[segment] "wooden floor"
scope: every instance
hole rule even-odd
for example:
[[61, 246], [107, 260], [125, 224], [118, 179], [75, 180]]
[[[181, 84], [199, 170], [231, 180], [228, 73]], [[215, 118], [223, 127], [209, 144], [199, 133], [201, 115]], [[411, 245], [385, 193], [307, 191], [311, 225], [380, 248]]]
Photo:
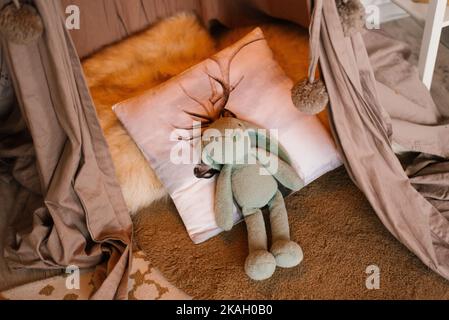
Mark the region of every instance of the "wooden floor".
[[[431, 90], [432, 95], [442, 114], [449, 118], [449, 48], [444, 45], [441, 45], [439, 51], [434, 77]], [[382, 28], [393, 37], [409, 44], [413, 53], [409, 61], [417, 66], [423, 29], [411, 18], [405, 18], [398, 20], [389, 22], [382, 25]]]

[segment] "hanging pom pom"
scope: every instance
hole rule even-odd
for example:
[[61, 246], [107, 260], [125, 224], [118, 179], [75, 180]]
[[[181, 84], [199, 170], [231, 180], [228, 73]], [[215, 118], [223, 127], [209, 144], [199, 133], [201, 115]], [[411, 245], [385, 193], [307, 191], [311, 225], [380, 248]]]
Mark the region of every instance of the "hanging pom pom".
[[14, 0], [14, 3], [5, 6], [0, 13], [0, 34], [8, 40], [14, 43], [26, 45], [35, 42], [42, 34], [44, 29], [42, 20], [36, 9], [32, 6], [28, 4], [20, 5], [19, 0]]
[[314, 82], [310, 82], [307, 78], [294, 85], [291, 92], [292, 100], [295, 106], [302, 112], [308, 114], [316, 114], [324, 110], [329, 101], [328, 94], [324, 82], [321, 80], [315, 80]]
[[362, 3], [358, 0], [335, 0], [345, 36], [350, 36], [354, 33], [359, 32], [363, 29], [365, 25], [366, 17], [365, 9]]

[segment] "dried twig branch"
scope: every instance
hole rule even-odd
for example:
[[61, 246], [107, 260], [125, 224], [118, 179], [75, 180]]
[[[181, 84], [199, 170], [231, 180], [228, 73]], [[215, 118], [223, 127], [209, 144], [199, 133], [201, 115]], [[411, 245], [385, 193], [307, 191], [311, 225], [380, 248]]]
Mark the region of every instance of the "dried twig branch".
[[[228, 115], [234, 115], [233, 113], [226, 109], [231, 94], [239, 85], [243, 81], [244, 76], [240, 77], [238, 81], [234, 84], [231, 84], [230, 75], [232, 62], [239, 52], [244, 48], [251, 44], [264, 39], [262, 36], [249, 42], [242, 43], [234, 48], [229, 54], [226, 59], [220, 59], [217, 55], [209, 58], [218, 65], [220, 76], [216, 76], [210, 73], [206, 66], [205, 72], [209, 80], [211, 93], [210, 97], [205, 101], [204, 101], [191, 95], [181, 84], [181, 88], [187, 97], [202, 107], [202, 108], [206, 113], [206, 115], [186, 110], [182, 110], [194, 119], [200, 119], [202, 131], [219, 118]], [[188, 140], [192, 140], [199, 137], [189, 137]], [[221, 86], [221, 91], [218, 90], [217, 85]], [[190, 130], [194, 128], [194, 126], [188, 127]]]

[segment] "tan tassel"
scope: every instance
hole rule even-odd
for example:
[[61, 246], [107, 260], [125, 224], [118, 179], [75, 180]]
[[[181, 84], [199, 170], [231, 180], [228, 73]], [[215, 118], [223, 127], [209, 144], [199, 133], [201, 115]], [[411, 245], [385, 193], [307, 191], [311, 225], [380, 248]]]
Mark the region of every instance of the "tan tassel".
[[365, 8], [362, 3], [358, 0], [336, 0], [336, 4], [337, 8], [340, 18], [343, 30], [346, 37], [350, 37], [352, 34], [362, 31], [365, 25], [366, 17]]
[[[315, 80], [315, 75], [319, 60], [319, 48], [318, 44], [321, 25], [323, 1], [330, 1], [328, 0], [315, 0], [315, 5], [310, 28], [310, 47], [311, 49], [309, 67], [309, 77], [297, 83], [293, 87], [291, 93], [292, 100], [295, 106], [302, 112], [308, 114], [316, 114], [324, 110], [329, 102], [329, 97], [324, 82], [319, 79]], [[365, 24], [365, 10], [360, 0], [335, 0], [345, 36], [350, 36], [354, 33], [362, 30]]]
[[307, 79], [304, 79], [294, 85], [291, 91], [291, 97], [294, 104], [301, 112], [308, 114], [316, 114], [324, 110], [330, 100], [324, 83], [321, 79], [316, 80], [315, 77], [319, 59], [319, 40], [321, 24], [323, 0], [315, 0], [315, 4], [309, 31], [310, 35], [309, 41], [310, 45], [309, 70]]
[[32, 6], [28, 4], [20, 4], [19, 0], [13, 0], [13, 2], [5, 6], [0, 13], [0, 35], [9, 41], [18, 44], [26, 45], [35, 42], [41, 37], [44, 28], [42, 20], [36, 9]]
[[304, 79], [296, 84], [292, 89], [291, 96], [292, 94], [292, 100], [295, 106], [302, 112], [308, 114], [316, 114], [324, 110], [328, 103], [329, 99], [327, 91], [325, 85], [322, 80], [318, 79], [313, 82], [310, 82], [309, 79]]

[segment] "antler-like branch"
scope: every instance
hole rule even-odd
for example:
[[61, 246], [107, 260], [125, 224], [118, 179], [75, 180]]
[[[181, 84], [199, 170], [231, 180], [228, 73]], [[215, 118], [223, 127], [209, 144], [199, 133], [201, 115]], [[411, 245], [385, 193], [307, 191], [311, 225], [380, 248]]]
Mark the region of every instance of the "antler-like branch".
[[209, 101], [213, 110], [213, 106], [222, 98], [222, 95], [219, 93], [217, 89], [215, 80], [214, 80], [210, 77], [210, 73], [207, 67], [206, 68], [205, 74], [207, 75], [210, 85], [211, 91], [211, 95], [209, 99]]
[[[191, 130], [200, 127], [202, 131], [219, 118], [227, 113], [226, 107], [230, 97], [230, 95], [244, 79], [243, 75], [235, 84], [231, 84], [230, 75], [230, 71], [232, 62], [238, 53], [247, 46], [253, 43], [264, 39], [264, 37], [262, 36], [249, 42], [242, 43], [232, 49], [232, 51], [227, 55], [226, 59], [220, 58], [217, 56], [211, 57], [211, 60], [217, 64], [220, 72], [220, 76], [216, 76], [210, 73], [208, 69], [206, 68], [205, 72], [209, 80], [211, 91], [210, 97], [205, 101], [202, 100], [190, 94], [182, 85], [180, 86], [183, 92], [193, 101], [201, 106], [206, 113], [205, 115], [195, 112], [184, 110], [184, 112], [193, 118], [201, 120], [201, 125], [185, 127], [184, 128], [176, 127], [179, 129]], [[182, 140], [192, 140], [198, 138], [191, 136], [189, 137], [178, 137]], [[221, 87], [221, 91], [218, 91], [217, 84]], [[230, 111], [229, 113], [233, 115]]]
[[199, 99], [188, 93], [188, 92], [181, 84], [180, 86], [181, 88], [186, 95], [192, 100], [200, 105], [205, 111], [209, 117], [212, 117], [211, 111], [209, 110], [209, 106], [205, 103], [204, 103]]
[[222, 97], [214, 102], [214, 109], [218, 114], [222, 114], [229, 100], [230, 95], [241, 82], [243, 79], [243, 77], [238, 80], [236, 84], [233, 85], [231, 84], [230, 75], [231, 66], [232, 62], [236, 56], [242, 49], [255, 42], [263, 40], [265, 38], [262, 36], [251, 41], [243, 43], [235, 47], [229, 54], [228, 59], [219, 59], [216, 55], [210, 59], [215, 62], [218, 66], [221, 74], [221, 78], [208, 73], [209, 78], [213, 80], [221, 86], [222, 90]]

